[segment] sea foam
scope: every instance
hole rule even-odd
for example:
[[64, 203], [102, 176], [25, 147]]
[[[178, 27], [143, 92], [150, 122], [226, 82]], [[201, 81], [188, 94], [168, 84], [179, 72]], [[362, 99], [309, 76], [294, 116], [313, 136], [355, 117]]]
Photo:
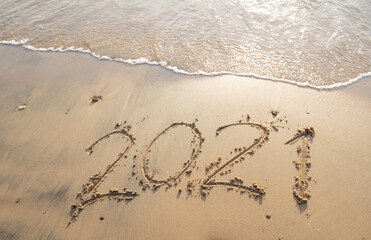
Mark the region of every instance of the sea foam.
[[235, 73], [227, 71], [213, 72], [206, 72], [202, 71], [190, 72], [180, 69], [178, 67], [169, 65], [164, 61], [159, 62], [155, 61], [150, 61], [149, 59], [142, 57], [137, 59], [133, 59], [111, 58], [107, 56], [98, 54], [88, 49], [84, 49], [80, 47], [46, 47], [48, 48], [40, 47], [38, 48], [31, 45], [27, 45], [28, 39], [24, 39], [20, 40], [6, 40], [0, 41], [0, 43], [4, 45], [21, 46], [26, 49], [34, 51], [45, 52], [75, 52], [89, 54], [94, 57], [100, 60], [106, 60], [120, 62], [128, 64], [136, 65], [140, 64], [157, 65], [174, 72], [179, 74], [190, 75], [216, 76], [227, 75], [232, 75], [242, 77], [248, 77], [258, 79], [265, 80], [288, 83], [302, 87], [306, 87], [313, 88], [319, 90], [329, 90], [333, 89], [347, 86], [367, 77], [371, 77], [371, 72], [361, 73], [356, 77], [349, 80], [345, 82], [334, 83], [329, 85], [323, 85], [319, 86], [311, 84], [308, 82], [298, 82], [286, 79], [277, 78], [250, 73]]

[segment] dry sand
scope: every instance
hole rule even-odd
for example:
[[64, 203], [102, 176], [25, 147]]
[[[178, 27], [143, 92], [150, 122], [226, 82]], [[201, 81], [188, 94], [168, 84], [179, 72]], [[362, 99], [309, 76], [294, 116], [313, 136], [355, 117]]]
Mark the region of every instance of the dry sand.
[[371, 239], [371, 164], [369, 150], [371, 142], [371, 80], [366, 79], [347, 87], [326, 92], [282, 83], [231, 76], [208, 77], [179, 75], [155, 66], [142, 65], [134, 66], [95, 59], [86, 54], [68, 53], [32, 52], [18, 47], [0, 46], [0, 239], [205, 239]]

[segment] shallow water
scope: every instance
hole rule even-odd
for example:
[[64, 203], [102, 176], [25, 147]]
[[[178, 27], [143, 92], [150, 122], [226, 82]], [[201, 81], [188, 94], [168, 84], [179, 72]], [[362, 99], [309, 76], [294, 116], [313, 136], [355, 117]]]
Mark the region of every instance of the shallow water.
[[58, 50], [75, 49], [93, 53], [97, 56], [133, 63], [150, 63], [159, 64], [178, 72], [190, 74], [213, 74], [228, 73], [262, 77], [275, 80], [293, 81], [303, 85], [310, 85], [320, 87], [341, 85], [371, 74], [371, 21], [370, 17], [371, 1], [316, 1], [280, 0], [264, 1], [251, 0], [247, 1], [163, 0], [136, 0], [126, 1], [112, 0], [96, 1], [78, 0], [74, 1], [64, 0], [54, 1], [32, 0], [2, 0], [0, 4], [0, 42], [5, 43], [23, 43], [27, 48], [43, 50]]

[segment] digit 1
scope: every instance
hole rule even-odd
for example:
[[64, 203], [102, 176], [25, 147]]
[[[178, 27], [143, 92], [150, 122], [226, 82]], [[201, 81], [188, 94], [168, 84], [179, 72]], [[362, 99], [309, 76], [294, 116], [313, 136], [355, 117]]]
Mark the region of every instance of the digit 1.
[[310, 147], [309, 144], [309, 140], [313, 138], [315, 134], [314, 130], [311, 126], [310, 128], [304, 128], [304, 130], [300, 130], [288, 141], [284, 144], [292, 144], [298, 140], [302, 138], [302, 145], [297, 147], [297, 151], [300, 156], [299, 161], [295, 160], [294, 163], [299, 172], [299, 176], [295, 176], [295, 182], [293, 186], [293, 194], [298, 204], [302, 204], [307, 203], [308, 199], [310, 196], [309, 192], [307, 191], [308, 187], [308, 180], [310, 180], [310, 177], [308, 177], [309, 167], [310, 169], [311, 164], [308, 160], [309, 156], [310, 158], [309, 151]]

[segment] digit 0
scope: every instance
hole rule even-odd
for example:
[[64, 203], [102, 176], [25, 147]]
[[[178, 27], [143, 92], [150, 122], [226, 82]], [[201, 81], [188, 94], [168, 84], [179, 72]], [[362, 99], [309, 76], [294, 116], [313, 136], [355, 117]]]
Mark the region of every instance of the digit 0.
[[[154, 138], [145, 151], [141, 163], [141, 167], [143, 175], [146, 181], [152, 184], [154, 188], [156, 188], [166, 184], [170, 185], [179, 179], [192, 165], [195, 162], [201, 151], [202, 142], [204, 141], [199, 130], [196, 127], [194, 123], [190, 124], [181, 122], [182, 123], [174, 123], [165, 129]], [[197, 141], [196, 146], [193, 148], [190, 159], [185, 165], [182, 170], [169, 177], [165, 179], [156, 179], [155, 176], [151, 175], [148, 167], [149, 159], [146, 158], [151, 148], [156, 141], [162, 136], [163, 136], [172, 129], [183, 126], [183, 127], [190, 128], [194, 136], [195, 141]]]

